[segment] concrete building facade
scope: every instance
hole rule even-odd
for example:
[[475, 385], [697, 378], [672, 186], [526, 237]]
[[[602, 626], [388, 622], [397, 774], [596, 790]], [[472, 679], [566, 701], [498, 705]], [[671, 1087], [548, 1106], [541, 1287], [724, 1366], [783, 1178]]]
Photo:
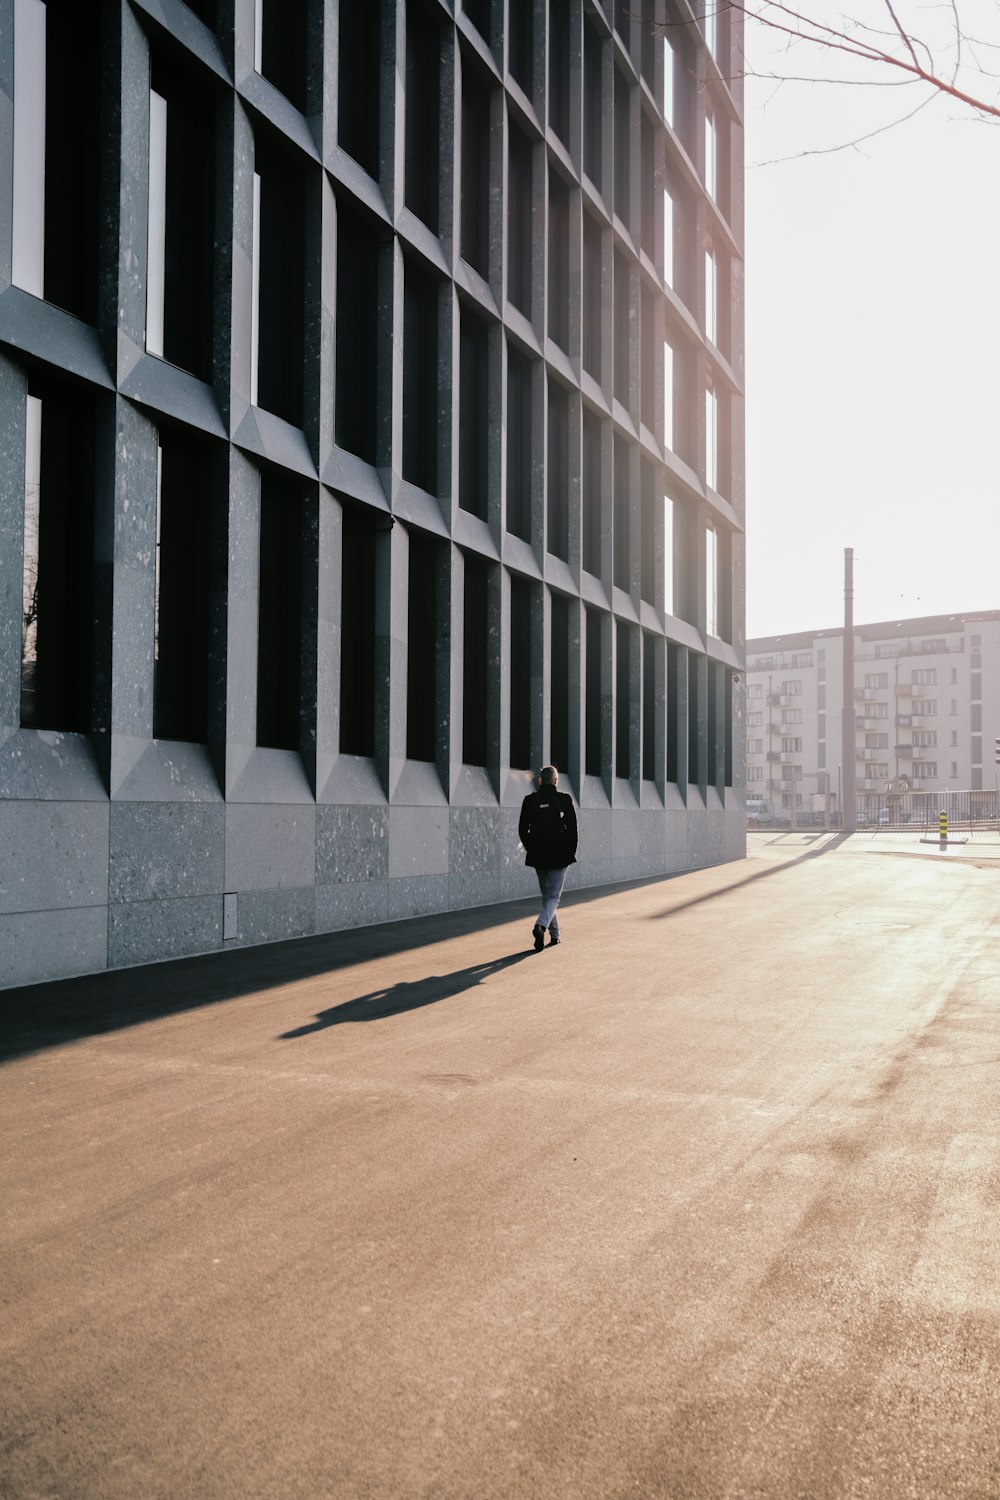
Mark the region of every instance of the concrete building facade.
[[682, 0], [365, 0], [0, 0], [0, 985], [21, 983], [389, 920], [530, 893], [515, 828], [532, 767], [552, 759], [581, 809], [580, 883], [593, 884], [711, 864], [743, 853], [743, 554], [742, 139], [738, 15], [695, 11]]
[[[856, 792], [860, 814], [883, 807], [890, 787], [913, 795], [996, 790], [995, 742], [1000, 733], [1000, 610], [855, 625], [853, 696]], [[787, 817], [794, 805], [798, 815], [824, 812], [828, 794], [832, 812], [841, 808], [843, 697], [843, 631], [838, 629], [750, 639], [747, 643], [747, 807], [767, 817]]]

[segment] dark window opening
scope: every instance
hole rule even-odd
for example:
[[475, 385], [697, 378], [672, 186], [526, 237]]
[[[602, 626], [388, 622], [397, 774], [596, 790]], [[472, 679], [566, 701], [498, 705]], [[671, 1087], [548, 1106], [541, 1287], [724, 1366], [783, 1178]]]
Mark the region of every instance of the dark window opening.
[[210, 30], [215, 31], [217, 27], [217, 5], [216, 0], [184, 0], [188, 7]]
[[733, 706], [734, 684], [732, 672], [726, 668], [724, 685], [725, 689], [724, 708], [724, 783], [726, 787], [733, 787]]
[[599, 776], [602, 770], [601, 730], [602, 710], [602, 666], [601, 651], [602, 619], [600, 613], [588, 608], [585, 613], [586, 651], [585, 736], [585, 774]]
[[629, 204], [631, 145], [629, 125], [630, 105], [630, 89], [627, 79], [616, 68], [614, 76], [614, 192], [613, 197], [614, 211], [625, 225], [629, 226]]
[[438, 561], [440, 546], [434, 539], [414, 531], [409, 536], [407, 663], [407, 708], [406, 753], [409, 759], [430, 762], [436, 760], [437, 710], [438, 607]]
[[631, 775], [630, 731], [631, 725], [631, 676], [630, 627], [623, 622], [616, 621], [616, 700], [615, 704], [616, 724], [616, 776], [627, 780]]
[[[213, 295], [215, 268], [215, 109], [212, 94], [199, 85], [191, 70], [178, 65], [168, 56], [152, 53], [151, 87], [166, 103], [166, 168], [162, 255], [162, 286], [147, 283], [147, 349], [205, 381], [212, 380]], [[152, 333], [156, 323], [163, 332], [159, 339]]]
[[582, 356], [584, 368], [600, 382], [601, 376], [603, 306], [602, 277], [602, 236], [600, 226], [586, 213], [583, 222], [583, 297], [584, 309], [582, 333]]
[[718, 698], [717, 694], [718, 668], [714, 661], [707, 661], [707, 696], [706, 775], [708, 785], [715, 785], [718, 781], [718, 728]]
[[472, 63], [467, 54], [463, 54], [461, 158], [462, 162], [461, 221], [461, 256], [484, 278], [489, 278], [490, 141], [490, 112], [491, 90], [485, 77]]
[[532, 411], [532, 368], [530, 359], [508, 345], [507, 390], [507, 495], [506, 530], [526, 541], [531, 541]]
[[403, 401], [403, 478], [435, 494], [438, 487], [438, 283], [411, 259], [404, 260]]
[[462, 8], [488, 45], [491, 40], [490, 15], [490, 0], [464, 0]]
[[548, 48], [549, 124], [565, 145], [569, 145], [570, 129], [570, 10], [568, 0], [549, 0], [549, 43]]
[[161, 432], [157, 535], [153, 734], [157, 738], [206, 743], [208, 732], [211, 549], [217, 480], [222, 480], [211, 448], [171, 431]]
[[643, 111], [641, 118], [640, 143], [640, 188], [641, 198], [640, 207], [641, 243], [652, 259], [655, 248], [656, 162], [654, 126]]
[[375, 688], [376, 536], [373, 520], [360, 508], [344, 504], [342, 514], [342, 569], [340, 723], [339, 746], [342, 753], [370, 757], [374, 752]]
[[380, 74], [380, 46], [379, 42], [380, 4], [366, 2], [338, 6], [339, 30], [338, 80], [338, 140], [341, 147], [373, 178], [378, 178], [380, 154], [379, 116]]
[[407, 207], [436, 234], [439, 222], [440, 79], [440, 30], [420, 5], [410, 2], [406, 8], [406, 106], [405, 129], [405, 202]]
[[657, 717], [656, 686], [656, 637], [644, 632], [642, 639], [642, 780], [654, 781], [656, 768], [656, 721]]
[[569, 761], [570, 695], [569, 691], [570, 675], [569, 600], [562, 595], [552, 594], [551, 599], [550, 705], [550, 760], [557, 768], [567, 766]]
[[261, 74], [302, 113], [307, 113], [308, 0], [256, 0], [263, 7], [261, 17]]
[[463, 763], [485, 767], [487, 759], [487, 711], [488, 639], [488, 565], [480, 559], [466, 555], [464, 571], [463, 634]]
[[569, 223], [570, 201], [568, 188], [554, 172], [549, 173], [548, 295], [548, 334], [564, 351], [568, 351], [569, 337]]
[[652, 465], [644, 461], [641, 465], [641, 524], [642, 536], [640, 592], [643, 599], [650, 603], [655, 603], [656, 577], [656, 515], [657, 497], [656, 472]]
[[461, 314], [459, 391], [460, 407], [459, 459], [459, 506], [485, 520], [487, 515], [488, 488], [488, 326], [464, 307]]
[[641, 368], [640, 400], [642, 422], [652, 431], [656, 429], [656, 355], [663, 348], [662, 339], [657, 337], [656, 297], [651, 288], [643, 284], [640, 299], [640, 346]]
[[547, 551], [567, 562], [569, 555], [568, 523], [569, 505], [569, 397], [565, 389], [550, 379], [548, 386], [547, 494]]
[[630, 488], [630, 457], [628, 445], [624, 439], [616, 435], [614, 441], [614, 498], [613, 521], [613, 581], [615, 586], [627, 592], [631, 589]]
[[687, 720], [688, 724], [688, 783], [702, 785], [704, 778], [704, 758], [700, 732], [700, 658], [690, 651], [687, 655], [688, 676]]
[[583, 567], [594, 576], [601, 576], [601, 427], [598, 419], [585, 412], [583, 417], [582, 470], [583, 544]]
[[677, 785], [680, 779], [683, 719], [681, 709], [681, 673], [684, 663], [682, 658], [683, 648], [668, 641], [666, 682], [667, 698], [666, 727], [666, 780]]
[[602, 82], [603, 60], [603, 48], [601, 36], [591, 24], [584, 25], [584, 170], [598, 189], [602, 187], [603, 167], [603, 91]]
[[306, 178], [299, 161], [289, 152], [282, 150], [258, 130], [255, 137], [255, 167], [260, 179], [260, 207], [257, 404], [299, 428], [303, 422], [303, 384], [305, 353], [305, 270]]
[[508, 27], [508, 66], [511, 74], [527, 96], [531, 97], [533, 90], [533, 65], [534, 49], [533, 4], [516, 3], [509, 6]]
[[22, 643], [20, 722], [26, 728], [87, 732], [91, 723], [92, 563], [94, 554], [95, 412], [93, 401], [84, 392], [44, 381], [31, 382], [28, 400], [24, 519]]
[[528, 139], [511, 124], [509, 130], [508, 153], [508, 202], [507, 299], [530, 319], [531, 313], [533, 226], [532, 199], [532, 148]]
[[614, 300], [613, 305], [614, 327], [614, 369], [613, 373], [614, 395], [623, 405], [628, 406], [630, 401], [631, 299], [629, 264], [617, 251], [614, 256]]
[[257, 707], [257, 745], [266, 747], [296, 750], [300, 747], [303, 538], [303, 499], [300, 487], [292, 481], [265, 471], [261, 475], [260, 500]]
[[377, 271], [378, 243], [367, 222], [338, 200], [337, 269], [337, 316], [335, 430], [337, 444], [373, 465], [376, 461], [377, 356]]
[[510, 726], [509, 765], [516, 769], [528, 769], [532, 766], [531, 743], [531, 708], [532, 680], [535, 673], [532, 636], [532, 587], [527, 581], [512, 576], [510, 584]]

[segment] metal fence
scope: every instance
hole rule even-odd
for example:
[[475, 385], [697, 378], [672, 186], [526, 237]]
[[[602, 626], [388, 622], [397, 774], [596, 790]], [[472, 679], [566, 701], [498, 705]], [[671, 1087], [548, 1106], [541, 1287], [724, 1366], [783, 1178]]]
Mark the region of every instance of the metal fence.
[[[887, 829], [920, 832], [940, 830], [940, 814], [946, 814], [949, 831], [975, 834], [1000, 833], [1000, 790], [983, 790], [884, 792], [866, 792], [857, 794], [857, 826], [859, 830]], [[835, 829], [840, 827], [840, 816], [835, 806], [820, 808], [772, 809], [766, 804], [748, 808], [747, 826], [765, 828], [798, 828], [821, 827]]]

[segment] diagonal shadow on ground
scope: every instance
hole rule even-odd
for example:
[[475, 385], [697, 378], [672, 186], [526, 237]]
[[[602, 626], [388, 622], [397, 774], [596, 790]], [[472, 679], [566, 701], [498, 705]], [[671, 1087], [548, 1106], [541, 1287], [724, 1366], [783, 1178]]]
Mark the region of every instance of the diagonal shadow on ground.
[[836, 835], [817, 848], [810, 849], [797, 857], [755, 872], [722, 887], [684, 901], [680, 901], [662, 911], [650, 914], [649, 920], [661, 920], [688, 908], [714, 900], [754, 882], [788, 871], [806, 861], [821, 857], [850, 839], [851, 833], [843, 832]]
[[312, 1022], [280, 1035], [279, 1040], [299, 1038], [339, 1024], [380, 1020], [444, 1000], [474, 987], [493, 975], [532, 956], [533, 952], [519, 951], [495, 960], [473, 965], [446, 975], [430, 975], [416, 981], [404, 981], [340, 1003], [316, 1014]]

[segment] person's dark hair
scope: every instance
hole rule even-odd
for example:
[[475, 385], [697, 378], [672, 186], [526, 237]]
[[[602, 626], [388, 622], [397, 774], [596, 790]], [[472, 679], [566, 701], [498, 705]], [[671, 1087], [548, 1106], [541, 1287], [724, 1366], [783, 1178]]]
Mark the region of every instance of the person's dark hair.
[[552, 765], [547, 765], [542, 767], [539, 776], [539, 780], [545, 784], [556, 784], [558, 780], [558, 772], [556, 767]]

